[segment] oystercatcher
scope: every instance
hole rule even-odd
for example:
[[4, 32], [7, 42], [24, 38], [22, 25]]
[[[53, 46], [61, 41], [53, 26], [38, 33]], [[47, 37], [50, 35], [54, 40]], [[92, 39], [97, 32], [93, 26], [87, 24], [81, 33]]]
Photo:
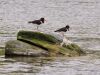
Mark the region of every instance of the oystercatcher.
[[61, 32], [63, 37], [63, 40], [61, 44], [59, 45], [63, 46], [63, 44], [65, 44], [69, 43], [69, 41], [66, 37], [65, 35], [64, 37], [64, 32], [69, 31], [70, 26], [68, 25], [66, 25], [66, 26], [55, 31], [56, 32]]
[[55, 31], [56, 32], [66, 32], [68, 29], [68, 32], [70, 27], [71, 26], [67, 25], [66, 26]]
[[38, 26], [42, 24], [46, 21], [44, 18], [40, 18], [39, 20], [29, 21], [28, 23], [36, 24], [37, 25], [37, 29], [38, 31]]

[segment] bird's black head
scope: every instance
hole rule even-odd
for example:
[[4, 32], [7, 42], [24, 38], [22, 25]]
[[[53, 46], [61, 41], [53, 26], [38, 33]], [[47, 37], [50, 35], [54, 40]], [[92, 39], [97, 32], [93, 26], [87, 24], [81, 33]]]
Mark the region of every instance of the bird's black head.
[[66, 28], [70, 28], [70, 26], [68, 25], [66, 25]]
[[68, 25], [66, 25], [66, 29], [69, 31], [70, 26]]
[[39, 19], [41, 20], [39, 21], [42, 21], [43, 24], [45, 20], [43, 17]]

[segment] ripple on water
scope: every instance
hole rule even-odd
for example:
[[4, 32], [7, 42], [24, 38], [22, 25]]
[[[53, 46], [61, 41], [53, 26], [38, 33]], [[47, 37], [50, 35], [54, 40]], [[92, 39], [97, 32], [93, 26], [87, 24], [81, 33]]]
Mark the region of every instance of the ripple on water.
[[[5, 57], [0, 58], [0, 73], [3, 74], [9, 74], [13, 73], [11, 74], [16, 73], [14, 74], [21, 73], [19, 74], [23, 73], [24, 75], [24, 73], [32, 75], [30, 74], [32, 73], [38, 75], [62, 75], [60, 74], [65, 75], [88, 75], [92, 74], [90, 75], [100, 75], [100, 60], [98, 56], [91, 55], [87, 55], [87, 56], [76, 57], [68, 58], [55, 58], [52, 60], [51, 61], [49, 57], [49, 61], [48, 58], [32, 58], [29, 60], [30, 59], [26, 58], [26, 63], [25, 61], [22, 57], [21, 60], [14, 58], [10, 59], [12, 58], [3, 58]], [[39, 64], [40, 62], [40, 65], [34, 64], [37, 63]], [[33, 60], [35, 59], [35, 61]]]

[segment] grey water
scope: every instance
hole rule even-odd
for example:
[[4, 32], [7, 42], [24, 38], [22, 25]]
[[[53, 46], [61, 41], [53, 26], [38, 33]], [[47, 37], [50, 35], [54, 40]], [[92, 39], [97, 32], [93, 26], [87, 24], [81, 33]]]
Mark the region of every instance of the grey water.
[[45, 62], [41, 67], [41, 63], [42, 59], [38, 58], [39, 59], [34, 61], [34, 58], [31, 59], [27, 58], [19, 58], [21, 59], [20, 62], [18, 58], [8, 58], [0, 57], [0, 73], [6, 75], [4, 74], [14, 75], [12, 74], [19, 75], [62, 75], [100, 75], [100, 24], [99, 26], [100, 22], [100, 1], [98, 0], [0, 0], [0, 47], [5, 47], [5, 43], [9, 40], [15, 40], [18, 32], [20, 30], [29, 30], [33, 31], [36, 30], [36, 25], [28, 24], [28, 21], [35, 20], [33, 19], [38, 19], [41, 17], [45, 17], [47, 21], [39, 27], [39, 30], [46, 33], [52, 33], [56, 35], [60, 35], [61, 36], [59, 33], [55, 33], [54, 31], [59, 28], [63, 27], [68, 24], [71, 28], [69, 32], [66, 32], [66, 36], [74, 43], [78, 44], [79, 45], [87, 52], [89, 52], [89, 54], [88, 55], [79, 57], [62, 59], [58, 58], [52, 61], [49, 61]]

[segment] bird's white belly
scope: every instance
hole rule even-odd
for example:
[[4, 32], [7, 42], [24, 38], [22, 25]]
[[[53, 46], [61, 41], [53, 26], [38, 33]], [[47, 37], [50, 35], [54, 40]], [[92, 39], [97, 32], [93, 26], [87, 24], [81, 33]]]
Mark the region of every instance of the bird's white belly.
[[68, 45], [73, 43], [65, 37], [64, 37], [62, 42], [61, 45], [62, 47], [63, 44]]

